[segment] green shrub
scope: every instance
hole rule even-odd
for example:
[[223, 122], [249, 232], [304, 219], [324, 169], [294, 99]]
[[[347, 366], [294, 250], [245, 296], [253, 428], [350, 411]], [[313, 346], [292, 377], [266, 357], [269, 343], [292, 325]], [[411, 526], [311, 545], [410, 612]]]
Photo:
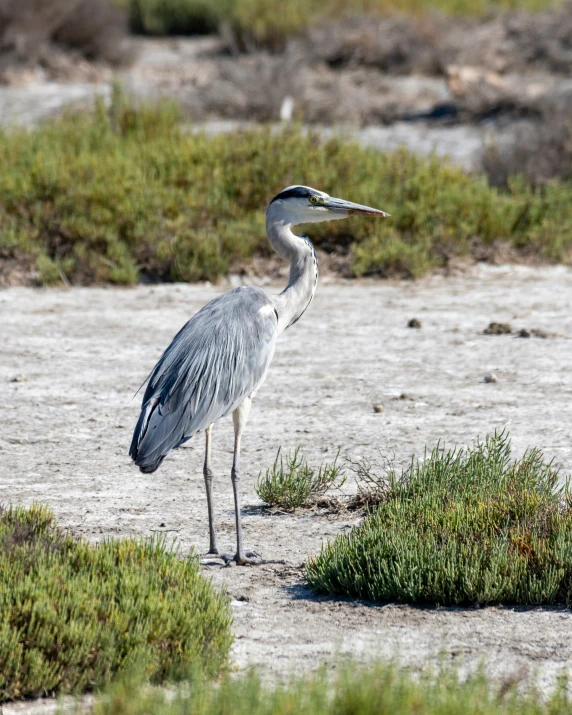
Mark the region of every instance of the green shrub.
[[496, 434], [471, 449], [444, 452], [438, 447], [422, 461], [413, 458], [410, 469], [400, 478], [390, 469], [386, 499], [358, 527], [323, 547], [321, 553], [307, 563], [307, 577], [312, 587], [319, 592], [349, 595], [376, 601], [425, 602], [443, 605], [500, 604], [570, 604], [572, 600], [572, 505], [569, 494], [557, 488], [558, 475], [538, 450], [530, 450], [519, 460], [510, 462], [510, 441], [505, 434]]
[[28, 510], [11, 508], [0, 512], [0, 702], [55, 692], [83, 691], [99, 686], [136, 665], [142, 676], [156, 682], [195, 667], [213, 675], [226, 665], [231, 639], [231, 613], [226, 596], [216, 591], [198, 572], [198, 561], [193, 555], [182, 560], [160, 540], [138, 542], [133, 540], [107, 541], [94, 546], [65, 534], [55, 526], [52, 514], [45, 507], [35, 506]]
[[328, 489], [341, 487], [345, 481], [345, 475], [337, 463], [339, 452], [332, 463], [322, 463], [318, 469], [310, 467], [305, 457], [300, 454], [300, 447], [297, 447], [293, 454], [287, 454], [285, 460], [279, 449], [272, 468], [266, 470], [264, 478], [260, 472], [255, 488], [256, 492], [260, 499], [270, 506], [276, 506], [287, 509], [293, 509], [303, 506], [308, 506], [319, 497], [324, 495]]
[[203, 34], [216, 31], [232, 3], [232, 0], [121, 0], [121, 4], [129, 6], [132, 27], [137, 32], [153, 35], [170, 35]]
[[263, 685], [254, 672], [233, 678], [225, 678], [220, 684], [214, 685], [199, 678], [191, 678], [188, 686], [168, 693], [161, 689], [142, 688], [134, 679], [114, 686], [94, 704], [93, 715], [385, 715], [528, 715], [568, 715], [572, 704], [566, 692], [566, 682], [561, 682], [552, 694], [543, 701], [530, 687], [524, 695], [518, 693], [514, 683], [506, 683], [500, 687], [491, 685], [481, 672], [460, 680], [455, 672], [445, 671], [435, 674], [425, 670], [416, 678], [394, 665], [377, 664], [368, 668], [349, 663], [332, 676], [325, 668], [304, 678], [297, 678], [285, 684]]
[[184, 131], [177, 106], [166, 102], [136, 108], [117, 90], [109, 110], [99, 103], [92, 112], [70, 115], [30, 130], [0, 130], [0, 256], [34, 261], [42, 283], [57, 282], [62, 274], [73, 283], [133, 283], [142, 277], [164, 280], [215, 280], [236, 264], [270, 251], [265, 235], [264, 211], [269, 200], [289, 183], [309, 184], [335, 195], [388, 210], [393, 216], [384, 222], [358, 218], [312, 225], [308, 233], [319, 249], [351, 254], [354, 275], [391, 274], [418, 276], [435, 266], [445, 265], [451, 256], [483, 251], [481, 246], [503, 241], [522, 251], [555, 261], [570, 261], [572, 254], [572, 183], [551, 183], [535, 191], [522, 179], [512, 179], [506, 192], [489, 187], [485, 179], [470, 176], [438, 157], [420, 158], [403, 150], [386, 154], [335, 138], [326, 140], [292, 127], [277, 134], [268, 129], [213, 137]]

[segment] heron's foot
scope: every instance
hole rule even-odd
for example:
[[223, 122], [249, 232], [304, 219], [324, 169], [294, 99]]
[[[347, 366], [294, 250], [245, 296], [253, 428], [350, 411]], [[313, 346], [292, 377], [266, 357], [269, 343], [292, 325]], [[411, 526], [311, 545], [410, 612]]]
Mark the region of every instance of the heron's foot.
[[203, 557], [207, 557], [211, 556], [220, 557], [221, 555], [217, 547], [215, 546], [214, 548], [210, 548], [207, 552], [202, 555]]
[[240, 566], [253, 565], [259, 565], [265, 562], [264, 561], [260, 554], [252, 550], [245, 550], [243, 554], [235, 553], [237, 554], [223, 553], [222, 558], [227, 566], [233, 563]]

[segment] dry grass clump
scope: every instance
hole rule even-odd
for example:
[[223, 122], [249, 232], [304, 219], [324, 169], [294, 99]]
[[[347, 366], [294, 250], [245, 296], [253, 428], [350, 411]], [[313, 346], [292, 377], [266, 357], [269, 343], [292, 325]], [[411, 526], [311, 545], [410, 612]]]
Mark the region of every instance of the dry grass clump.
[[413, 459], [410, 467], [400, 478], [393, 469], [387, 475], [389, 487], [384, 498], [362, 524], [323, 547], [319, 555], [308, 562], [306, 572], [309, 583], [318, 592], [347, 595], [371, 600], [446, 605], [496, 604], [572, 604], [572, 502], [569, 494], [558, 487], [559, 475], [537, 449], [530, 450], [519, 460], [511, 461], [509, 440], [507, 434], [496, 434], [470, 449], [444, 452], [438, 446], [422, 460]]
[[5, 72], [15, 67], [42, 65], [49, 70], [58, 59], [57, 48], [65, 48], [91, 60], [98, 60], [114, 64], [123, 61], [128, 55], [126, 43], [127, 18], [123, 10], [110, 0], [6, 0], [0, 3], [0, 81]]
[[0, 702], [54, 693], [91, 690], [136, 666], [143, 678], [158, 682], [168, 677], [176, 677], [193, 667], [213, 676], [226, 666], [232, 638], [230, 629], [232, 617], [227, 598], [199, 574], [198, 560], [192, 555], [182, 560], [176, 552], [167, 549], [164, 541], [109, 540], [94, 546], [65, 534], [56, 527], [53, 515], [45, 507], [35, 506], [28, 509], [14, 508], [0, 510]]
[[300, 454], [300, 447], [297, 447], [293, 454], [288, 454], [284, 457], [279, 449], [272, 468], [266, 470], [264, 477], [260, 472], [255, 488], [257, 496], [269, 506], [291, 510], [305, 506], [311, 506], [331, 488], [340, 488], [345, 483], [346, 477], [342, 469], [338, 464], [339, 451], [332, 463], [322, 463], [317, 469], [310, 466], [304, 456]]
[[390, 489], [390, 481], [388, 475], [393, 469], [393, 459], [384, 454], [381, 450], [378, 450], [377, 458], [374, 462], [366, 458], [355, 460], [346, 456], [347, 467], [354, 473], [357, 486], [357, 493], [350, 496], [346, 499], [346, 508], [352, 510], [371, 509], [386, 499]]
[[516, 132], [513, 141], [501, 147], [493, 145], [488, 147], [483, 158], [483, 168], [491, 185], [495, 186], [506, 187], [514, 175], [521, 175], [533, 186], [540, 186], [556, 179], [572, 181], [572, 121], [569, 113], [552, 113], [548, 111], [543, 121], [523, 126]]
[[[308, 56], [317, 58], [336, 69], [342, 68], [371, 67], [390, 74], [448, 75], [451, 67], [477, 69], [486, 77], [486, 72], [520, 75], [530, 71], [569, 76], [572, 66], [570, 39], [572, 35], [572, 2], [550, 6], [542, 12], [530, 13], [521, 8], [505, 12], [490, 12], [482, 17], [448, 15], [432, 12], [412, 15], [400, 12], [377, 15], [354, 14], [341, 20], [339, 14], [308, 26], [305, 32], [309, 42], [301, 44]], [[493, 75], [498, 85], [486, 88], [493, 97], [500, 97], [508, 104], [511, 99], [523, 105], [521, 111], [529, 107], [537, 108], [541, 104], [520, 88], [515, 78], [508, 78], [503, 89], [503, 81]], [[545, 113], [550, 118], [552, 111]]]

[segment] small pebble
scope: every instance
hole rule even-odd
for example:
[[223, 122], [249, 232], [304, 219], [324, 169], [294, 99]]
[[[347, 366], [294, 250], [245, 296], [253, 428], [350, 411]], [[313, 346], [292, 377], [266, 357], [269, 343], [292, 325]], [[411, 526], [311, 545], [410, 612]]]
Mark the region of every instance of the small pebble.
[[484, 377], [484, 382], [487, 383], [497, 383], [498, 381], [498, 377], [493, 373], [487, 373]]
[[407, 326], [407, 327], [416, 329], [420, 329], [421, 327], [421, 323], [417, 318], [413, 318], [408, 321]]
[[166, 526], [164, 522], [161, 522], [159, 525], [160, 528], [164, 528]]
[[384, 412], [384, 408], [382, 404], [374, 404], [373, 407], [373, 411], [376, 413], [382, 413]]
[[517, 333], [517, 337], [524, 338], [528, 338], [533, 337], [538, 338], [545, 339], [549, 337], [548, 333], [542, 330], [538, 329], [531, 329], [521, 328]]

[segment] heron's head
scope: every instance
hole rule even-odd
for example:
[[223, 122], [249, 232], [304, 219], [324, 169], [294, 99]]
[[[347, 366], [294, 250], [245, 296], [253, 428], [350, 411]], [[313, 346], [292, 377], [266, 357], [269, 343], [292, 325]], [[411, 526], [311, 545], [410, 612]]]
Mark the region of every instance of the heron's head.
[[383, 211], [341, 199], [331, 197], [327, 194], [307, 186], [295, 185], [285, 189], [272, 199], [267, 211], [279, 213], [284, 220], [293, 225], [340, 219], [353, 215], [359, 215], [379, 217], [386, 217], [390, 215]]

